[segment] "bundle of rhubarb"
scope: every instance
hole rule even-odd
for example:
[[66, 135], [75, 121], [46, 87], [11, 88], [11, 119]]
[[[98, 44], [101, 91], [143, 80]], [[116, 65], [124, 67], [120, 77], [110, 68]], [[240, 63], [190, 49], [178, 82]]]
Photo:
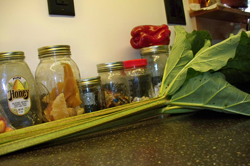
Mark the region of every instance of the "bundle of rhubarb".
[[234, 86], [230, 82], [237, 79], [238, 81], [245, 82], [249, 81], [250, 77], [250, 70], [249, 66], [250, 54], [250, 32], [242, 32], [236, 35], [232, 35], [227, 39], [215, 45], [211, 45], [211, 35], [205, 31], [194, 31], [191, 33], [186, 32], [182, 26], [175, 26], [176, 37], [166, 66], [160, 93], [160, 97], [107, 109], [99, 111], [67, 118], [39, 125], [16, 130], [11, 132], [0, 134], [0, 155], [4, 154], [52, 140], [66, 139], [66, 138], [99, 130], [130, 122], [136, 120], [164, 113], [178, 113], [198, 111], [206, 109], [207, 110], [238, 114], [250, 116], [250, 95]]

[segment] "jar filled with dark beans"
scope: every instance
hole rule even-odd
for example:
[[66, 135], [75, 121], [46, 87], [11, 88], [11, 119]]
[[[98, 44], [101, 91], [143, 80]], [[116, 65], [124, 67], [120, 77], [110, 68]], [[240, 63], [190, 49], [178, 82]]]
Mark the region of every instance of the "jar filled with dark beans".
[[149, 70], [147, 67], [147, 60], [145, 59], [136, 59], [132, 60], [124, 61], [124, 70], [127, 76], [127, 80], [128, 78], [130, 92], [131, 102], [135, 102], [144, 100], [155, 97], [154, 96], [154, 92], [151, 80], [151, 75]]
[[106, 108], [105, 105], [105, 99], [104, 94], [101, 88], [101, 83], [100, 76], [95, 77], [87, 78], [77, 80], [80, 94], [80, 97], [83, 102], [81, 105], [82, 108], [84, 108], [84, 112], [87, 113], [100, 110]]

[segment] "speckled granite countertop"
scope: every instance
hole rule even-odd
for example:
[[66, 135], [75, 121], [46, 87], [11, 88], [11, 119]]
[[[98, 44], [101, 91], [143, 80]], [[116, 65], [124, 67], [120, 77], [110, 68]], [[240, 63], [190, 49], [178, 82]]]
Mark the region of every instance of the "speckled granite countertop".
[[67, 165], [71, 166], [76, 165], [89, 165], [100, 166], [105, 165], [126, 166], [137, 165], [135, 166], [167, 165], [171, 166], [200, 165], [208, 166], [212, 165], [227, 166], [250, 166], [250, 118], [242, 116], [203, 111], [201, 112], [177, 115], [167, 115], [154, 117], [150, 119], [132, 124], [96, 133], [67, 140], [58, 144], [54, 144], [50, 148], [46, 145], [38, 146], [30, 148], [0, 157], [0, 165], [8, 166], [11, 165], [25, 166], [46, 165]]

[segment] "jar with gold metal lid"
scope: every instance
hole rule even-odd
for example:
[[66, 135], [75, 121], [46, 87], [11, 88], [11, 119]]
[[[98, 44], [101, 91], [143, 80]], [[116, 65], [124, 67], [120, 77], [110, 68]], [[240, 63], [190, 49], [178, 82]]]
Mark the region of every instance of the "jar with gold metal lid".
[[38, 55], [40, 62], [36, 68], [35, 77], [37, 83], [39, 88], [41, 101], [43, 112], [44, 117], [44, 121], [52, 121], [77, 115], [84, 112], [78, 110], [80, 105], [82, 102], [80, 98], [79, 91], [76, 80], [80, 78], [80, 73], [78, 67], [75, 62], [71, 58], [71, 51], [69, 45], [54, 45], [42, 47], [38, 49]]
[[1, 98], [0, 103], [3, 109], [6, 116], [13, 127], [17, 129], [26, 127], [41, 123], [42, 121], [42, 113], [37, 86], [34, 78], [27, 64], [24, 60], [25, 59], [24, 52], [20, 51], [15, 51], [11, 52], [0, 52], [0, 62], [1, 84], [0, 92]]
[[101, 78], [102, 89], [103, 89], [105, 95], [106, 107], [108, 108], [116, 106], [125, 104], [130, 103], [129, 87], [126, 75], [124, 72], [123, 62], [122, 61], [118, 61], [116, 62], [102, 63], [97, 65], [97, 68], [98, 74]]
[[100, 76], [96, 76], [98, 77], [93, 77], [81, 79], [77, 81], [80, 93], [81, 100], [84, 102], [81, 105], [82, 108], [84, 108], [84, 112], [87, 113], [100, 110], [105, 108], [105, 103], [104, 94], [101, 88], [101, 81]]
[[147, 59], [147, 68], [150, 70], [151, 74], [151, 78], [155, 94], [156, 98], [159, 94], [160, 88], [165, 67], [169, 54], [169, 50], [168, 45], [158, 45], [154, 46], [146, 47], [140, 49], [141, 58], [146, 59]]

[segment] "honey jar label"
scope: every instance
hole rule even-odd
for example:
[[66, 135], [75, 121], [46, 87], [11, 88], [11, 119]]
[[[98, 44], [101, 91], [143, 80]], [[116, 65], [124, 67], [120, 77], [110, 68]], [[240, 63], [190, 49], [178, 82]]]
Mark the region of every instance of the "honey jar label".
[[26, 79], [21, 76], [15, 76], [8, 80], [7, 85], [7, 95], [8, 105], [11, 112], [16, 115], [20, 116], [24, 115], [28, 113], [31, 107], [30, 94], [27, 81], [26, 80]]

